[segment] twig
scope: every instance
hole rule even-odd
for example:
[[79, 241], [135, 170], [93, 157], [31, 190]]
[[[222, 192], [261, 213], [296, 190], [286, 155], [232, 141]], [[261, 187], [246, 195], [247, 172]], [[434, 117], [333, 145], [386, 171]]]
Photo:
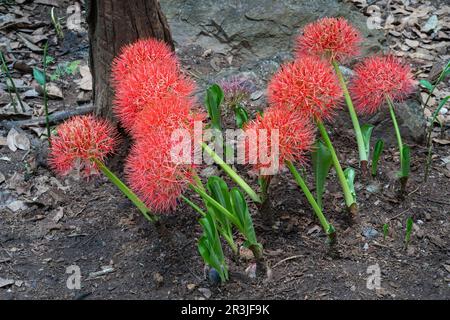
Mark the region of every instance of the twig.
[[[48, 120], [50, 124], [55, 124], [63, 121], [73, 116], [82, 115], [93, 112], [94, 108], [91, 103], [87, 105], [73, 110], [67, 110], [56, 112], [50, 115]], [[38, 117], [40, 118], [24, 120], [12, 121], [5, 120], [0, 123], [1, 126], [8, 130], [14, 127], [18, 127], [20, 128], [34, 126], [46, 126], [46, 117]]]
[[289, 257], [282, 260], [281, 260], [275, 264], [272, 268], [273, 269], [284, 262], [295, 259], [304, 257], [304, 255], [295, 255], [290, 257]]

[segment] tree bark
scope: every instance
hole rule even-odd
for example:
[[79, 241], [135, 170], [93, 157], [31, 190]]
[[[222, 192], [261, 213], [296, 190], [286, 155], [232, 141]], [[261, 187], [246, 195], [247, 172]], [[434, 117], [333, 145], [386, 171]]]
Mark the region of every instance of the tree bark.
[[152, 37], [166, 41], [173, 49], [173, 43], [169, 27], [166, 19], [161, 10], [160, 5], [158, 0], [135, 0], [131, 1], [117, 0], [90, 0], [87, 5], [88, 9], [87, 21], [89, 26], [90, 52], [90, 69], [92, 73], [93, 81], [93, 96], [96, 114], [107, 118], [113, 121], [112, 104], [114, 92], [110, 85], [110, 72], [111, 64], [115, 56], [120, 53], [120, 49], [125, 45], [133, 42], [140, 38], [145, 38]]

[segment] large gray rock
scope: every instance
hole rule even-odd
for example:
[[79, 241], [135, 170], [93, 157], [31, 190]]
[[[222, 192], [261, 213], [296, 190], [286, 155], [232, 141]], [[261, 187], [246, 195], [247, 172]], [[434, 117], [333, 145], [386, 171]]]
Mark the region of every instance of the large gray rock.
[[245, 59], [266, 58], [281, 52], [288, 52], [292, 50], [294, 39], [304, 25], [325, 16], [335, 17], [342, 16], [350, 20], [363, 34], [368, 41], [365, 41], [364, 53], [380, 50], [381, 33], [368, 30], [366, 23], [367, 19], [350, 5], [336, 0], [207, 0], [163, 0], [161, 5], [170, 25], [174, 39], [178, 47], [194, 44], [225, 54], [238, 54]]

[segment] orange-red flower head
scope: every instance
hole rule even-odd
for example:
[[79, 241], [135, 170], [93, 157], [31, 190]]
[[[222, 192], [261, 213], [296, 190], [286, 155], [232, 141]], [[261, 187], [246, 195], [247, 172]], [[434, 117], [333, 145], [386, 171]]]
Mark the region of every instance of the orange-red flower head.
[[150, 63], [162, 65], [170, 65], [176, 67], [178, 63], [177, 59], [170, 47], [165, 42], [153, 38], [141, 39], [131, 44], [124, 46], [121, 50], [120, 54], [113, 60], [112, 69], [112, 79], [115, 84], [121, 81], [126, 77], [134, 72], [135, 70], [140, 68], [143, 63]]
[[367, 58], [355, 67], [355, 73], [350, 86], [350, 92], [355, 103], [355, 107], [358, 112], [364, 114], [372, 114], [379, 110], [385, 102], [387, 97], [396, 102], [403, 100], [414, 91], [415, 83], [410, 67], [394, 56], [389, 55], [387, 56], [375, 56]]
[[117, 135], [113, 126], [105, 120], [96, 118], [90, 115], [84, 116], [76, 116], [66, 121], [57, 127], [57, 135], [53, 137], [49, 157], [49, 163], [52, 169], [64, 176], [74, 169], [78, 170], [86, 177], [99, 172], [91, 159], [95, 158], [103, 162], [108, 154], [112, 153], [117, 143]]
[[180, 74], [178, 70], [170, 65], [163, 65], [148, 63], [144, 63], [126, 78], [116, 84], [116, 96], [114, 110], [125, 129], [131, 131], [139, 112], [154, 104], [156, 101], [166, 99], [191, 99], [195, 88], [194, 82]]
[[328, 120], [333, 116], [334, 112], [338, 107], [342, 96], [342, 90], [339, 84], [336, 76], [330, 65], [316, 57], [310, 56], [303, 56], [292, 63], [284, 65], [282, 68], [271, 80], [268, 87], [268, 99], [270, 104], [277, 107], [298, 112], [306, 116], [311, 116], [318, 120]]
[[318, 56], [330, 60], [335, 60], [341, 62], [353, 57], [357, 55], [360, 51], [359, 47], [361, 40], [361, 36], [358, 30], [353, 27], [345, 18], [330, 18], [326, 17], [305, 26], [302, 34], [297, 39], [297, 45], [296, 49], [298, 57], [304, 55], [304, 54]]
[[296, 112], [291, 112], [278, 108], [270, 107], [262, 116], [258, 114], [256, 119], [248, 123], [245, 127], [246, 138], [245, 141], [245, 159], [246, 163], [253, 164], [255, 169], [262, 175], [270, 175], [274, 174], [273, 169], [277, 170], [285, 166], [285, 161], [298, 162], [302, 164], [306, 162], [305, 155], [310, 149], [314, 141], [314, 129], [310, 118], [306, 118]]
[[144, 139], [152, 134], [160, 134], [161, 131], [171, 132], [176, 129], [181, 128], [192, 130], [195, 121], [201, 122], [207, 117], [203, 112], [199, 112], [193, 107], [194, 100], [190, 99], [185, 99], [172, 95], [172, 96], [165, 98], [154, 100], [148, 103], [147, 107], [139, 113], [139, 117], [135, 121], [131, 131], [133, 138], [137, 140]]
[[[177, 200], [193, 181], [194, 169], [193, 159], [191, 159], [191, 164], [181, 161], [176, 156], [180, 154], [174, 149], [175, 144], [179, 144], [183, 150], [183, 144], [187, 142], [182, 139], [174, 141], [172, 136], [163, 131], [156, 134], [148, 135], [147, 139], [142, 139], [136, 142], [126, 162], [125, 169], [126, 175], [131, 187], [135, 192], [153, 212], [161, 213], [175, 209]], [[187, 148], [193, 148], [192, 144], [188, 143]]]
[[161, 99], [169, 99], [184, 98], [189, 99], [193, 93], [195, 86], [193, 82], [181, 74], [178, 61], [173, 53], [168, 46], [164, 42], [153, 39], [147, 39], [145, 40], [140, 40], [124, 48], [119, 56], [114, 60], [112, 68], [112, 78], [115, 89], [114, 111], [125, 129], [131, 131], [139, 112], [155, 104], [155, 102]]

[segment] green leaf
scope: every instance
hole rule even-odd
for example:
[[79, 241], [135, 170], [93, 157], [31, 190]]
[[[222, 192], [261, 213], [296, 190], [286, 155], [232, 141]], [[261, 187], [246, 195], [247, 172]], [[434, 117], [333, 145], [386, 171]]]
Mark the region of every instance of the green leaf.
[[254, 228], [252, 218], [249, 212], [247, 204], [243, 195], [241, 191], [237, 187], [233, 187], [230, 192], [230, 196], [234, 214], [237, 218], [239, 222], [239, 226], [236, 226], [245, 238], [247, 243], [249, 246], [254, 245], [259, 245], [256, 238], [256, 234]]
[[244, 125], [248, 122], [249, 117], [247, 111], [241, 106], [237, 106], [235, 109], [236, 126], [242, 129]]
[[428, 81], [424, 79], [422, 79], [418, 82], [430, 92], [433, 90], [433, 85]]
[[349, 167], [344, 170], [344, 174], [351, 193], [353, 197], [353, 199], [356, 203], [356, 194], [354, 186], [355, 172], [355, 171], [353, 168]]
[[383, 227], [383, 239], [385, 240], [389, 232], [389, 226], [388, 224], [384, 224]]
[[450, 96], [447, 96], [441, 100], [439, 104], [437, 109], [434, 112], [432, 116], [431, 124], [433, 124], [435, 121], [440, 111], [446, 103], [447, 103], [450, 98]]
[[53, 63], [55, 60], [52, 56], [46, 56], [45, 61], [46, 65]]
[[34, 79], [38, 82], [39, 85], [43, 86], [45, 83], [45, 74], [43, 72], [36, 68], [33, 68], [33, 75]]
[[365, 124], [361, 126], [361, 130], [363, 138], [365, 149], [367, 157], [368, 159], [370, 152], [370, 141], [373, 129], [374, 129], [374, 126], [370, 124]]
[[406, 222], [406, 227], [405, 242], [405, 246], [407, 247], [409, 243], [412, 231], [413, 225], [413, 219], [410, 217], [409, 217]]
[[332, 165], [332, 156], [330, 151], [322, 141], [318, 140], [315, 145], [314, 151], [312, 153], [312, 161], [315, 181], [316, 187], [316, 197], [317, 203], [321, 209], [323, 209], [322, 202], [323, 195], [325, 187], [326, 178]]
[[209, 115], [211, 119], [212, 128], [222, 131], [221, 116], [221, 104], [224, 98], [224, 94], [220, 86], [216, 84], [214, 84], [208, 88], [206, 93], [205, 102], [206, 108]]
[[405, 177], [409, 177], [410, 169], [410, 147], [406, 145], [403, 145], [402, 147], [401, 158], [401, 168], [400, 177], [407, 178]]
[[66, 73], [70, 75], [74, 75], [76, 73], [81, 62], [80, 60], [76, 60], [71, 62], [65, 68]]
[[216, 226], [213, 214], [208, 213], [205, 217], [199, 220], [199, 222], [203, 229], [203, 233], [202, 237], [198, 240], [198, 248], [199, 252], [206, 264], [216, 269], [223, 283], [228, 279], [228, 272], [220, 240]]
[[378, 165], [384, 146], [384, 142], [382, 139], [378, 139], [376, 143], [374, 149], [372, 159], [372, 166], [371, 170], [372, 176], [376, 177]]

